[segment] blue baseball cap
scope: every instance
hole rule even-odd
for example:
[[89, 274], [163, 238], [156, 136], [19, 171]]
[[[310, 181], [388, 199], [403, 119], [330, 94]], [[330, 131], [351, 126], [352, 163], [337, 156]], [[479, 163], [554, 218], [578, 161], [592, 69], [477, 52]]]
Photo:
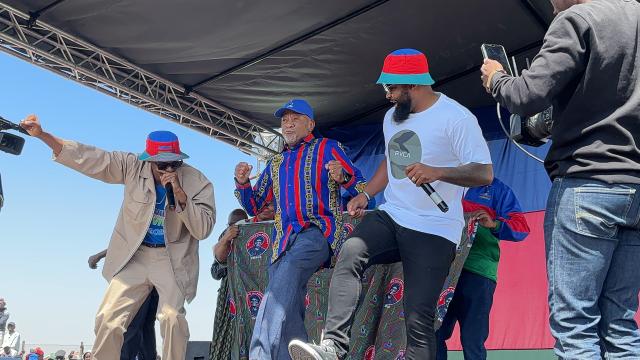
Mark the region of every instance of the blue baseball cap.
[[278, 118], [282, 118], [284, 112], [288, 110], [304, 115], [308, 116], [312, 120], [314, 119], [314, 115], [313, 110], [309, 103], [304, 100], [300, 99], [292, 99], [285, 104], [274, 113], [274, 116]]

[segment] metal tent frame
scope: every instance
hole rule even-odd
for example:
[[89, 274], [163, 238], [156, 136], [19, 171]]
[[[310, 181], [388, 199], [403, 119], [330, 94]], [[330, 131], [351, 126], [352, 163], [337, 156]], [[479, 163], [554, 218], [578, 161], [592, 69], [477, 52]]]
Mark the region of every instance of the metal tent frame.
[[261, 125], [226, 107], [202, 96], [193, 91], [185, 91], [184, 87], [150, 73], [129, 62], [62, 31], [34, 19], [32, 15], [26, 14], [0, 2], [0, 50], [15, 56], [125, 102], [202, 133], [235, 147], [260, 159], [264, 159], [277, 151], [282, 136], [272, 129]]
[[[162, 75], [146, 70], [121, 56], [114, 54], [47, 23], [40, 21], [40, 17], [62, 4], [66, 0], [52, 0], [44, 7], [21, 11], [0, 0], [0, 50], [137, 107], [226, 143], [263, 161], [282, 149], [283, 137], [269, 125], [265, 124], [242, 113], [220, 103], [205, 95], [205, 86], [241, 71], [318, 35], [324, 33], [386, 4], [390, 0], [375, 0], [315, 28], [311, 28], [286, 42], [272, 48], [266, 48], [249, 58], [194, 83], [180, 84], [168, 79], [169, 75]], [[548, 15], [539, 9], [539, 0], [519, 0], [520, 5], [534, 20], [535, 27], [546, 29], [549, 23]], [[439, 81], [437, 87], [462, 79], [478, 70], [478, 65], [469, 67], [467, 63], [466, 67]], [[376, 106], [372, 106], [343, 120], [345, 124], [385, 109], [389, 104], [385, 102]], [[542, 41], [537, 40], [513, 51], [508, 55], [519, 56], [540, 46]]]

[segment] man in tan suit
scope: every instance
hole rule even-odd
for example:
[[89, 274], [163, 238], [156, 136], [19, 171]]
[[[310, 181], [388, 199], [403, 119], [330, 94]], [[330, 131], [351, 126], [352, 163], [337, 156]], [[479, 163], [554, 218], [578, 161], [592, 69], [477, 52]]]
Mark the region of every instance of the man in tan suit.
[[[184, 301], [190, 301], [195, 297], [199, 266], [198, 241], [209, 237], [215, 222], [213, 186], [203, 174], [181, 161], [189, 157], [180, 151], [178, 139], [173, 133], [165, 131], [152, 132], [147, 139], [145, 152], [140, 155], [123, 152], [108, 152], [72, 141], [63, 140], [43, 131], [36, 116], [30, 115], [20, 123], [32, 136], [40, 139], [53, 150], [55, 161], [93, 178], [109, 183], [125, 185], [125, 197], [108, 248], [103, 274], [109, 284], [96, 318], [94, 352], [94, 360], [114, 360], [119, 358], [125, 330], [154, 286], [159, 295], [157, 316], [163, 341], [162, 359], [184, 360], [189, 333], [185, 316]], [[165, 191], [170, 183], [175, 199], [175, 207], [169, 206], [170, 191]]]

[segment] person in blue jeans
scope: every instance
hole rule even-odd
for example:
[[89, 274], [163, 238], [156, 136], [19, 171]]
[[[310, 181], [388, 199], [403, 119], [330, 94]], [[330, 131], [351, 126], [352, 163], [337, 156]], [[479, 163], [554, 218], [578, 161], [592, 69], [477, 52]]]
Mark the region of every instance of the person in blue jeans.
[[318, 268], [329, 261], [331, 252], [340, 242], [343, 233], [340, 188], [344, 189], [354, 196], [362, 192], [366, 184], [359, 170], [354, 166], [338, 142], [327, 138], [316, 138], [312, 133], [315, 125], [313, 110], [305, 100], [293, 99], [276, 111], [274, 115], [281, 120], [282, 132], [286, 145], [282, 152], [273, 156], [252, 187], [250, 181], [251, 166], [243, 162], [237, 165], [234, 174], [236, 185], [235, 195], [249, 215], [255, 216], [266, 203], [273, 202], [275, 210], [274, 231], [269, 245], [273, 250], [272, 262], [268, 269], [269, 281], [261, 302], [257, 297], [253, 299], [258, 309], [250, 345], [249, 358], [253, 360], [288, 360], [289, 356], [287, 346], [292, 339], [308, 339], [304, 323], [304, 301], [308, 280]]
[[542, 48], [527, 71], [518, 77], [507, 76], [499, 63], [487, 59], [481, 69], [483, 84], [496, 100], [511, 112], [523, 116], [532, 116], [553, 104], [552, 144], [545, 160], [545, 166], [553, 183], [548, 199], [544, 223], [549, 290], [550, 324], [552, 334], [556, 340], [555, 353], [560, 359], [640, 359], [640, 332], [634, 316], [638, 309], [638, 295], [640, 288], [640, 133], [640, 2], [626, 0], [550, 0], [557, 14], [544, 37]]
[[461, 339], [465, 360], [487, 359], [487, 354], [484, 344], [489, 334], [489, 317], [497, 280], [497, 270], [500, 257], [499, 240], [522, 241], [528, 236], [530, 230], [517, 199], [511, 188], [495, 177], [491, 185], [469, 188], [463, 199], [463, 211], [470, 216], [470, 221], [478, 220], [479, 225], [476, 236], [465, 263], [457, 284], [454, 295], [440, 328], [436, 333], [438, 343], [437, 360], [447, 359], [447, 349], [445, 341], [451, 337], [456, 322], [460, 324]]

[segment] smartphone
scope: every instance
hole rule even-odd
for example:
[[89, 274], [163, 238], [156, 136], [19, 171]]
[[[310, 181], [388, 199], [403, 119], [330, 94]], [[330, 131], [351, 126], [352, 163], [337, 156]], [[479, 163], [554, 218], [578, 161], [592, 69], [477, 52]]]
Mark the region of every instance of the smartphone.
[[482, 44], [481, 49], [484, 59], [489, 59], [497, 61], [502, 65], [504, 69], [509, 75], [514, 76], [504, 48], [502, 45], [492, 44]]

